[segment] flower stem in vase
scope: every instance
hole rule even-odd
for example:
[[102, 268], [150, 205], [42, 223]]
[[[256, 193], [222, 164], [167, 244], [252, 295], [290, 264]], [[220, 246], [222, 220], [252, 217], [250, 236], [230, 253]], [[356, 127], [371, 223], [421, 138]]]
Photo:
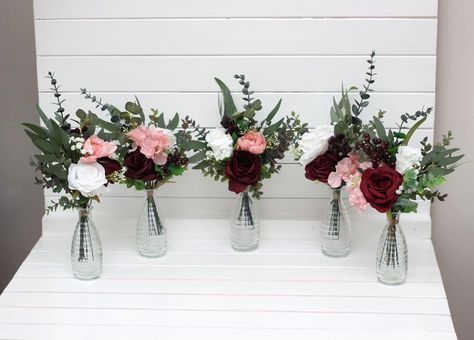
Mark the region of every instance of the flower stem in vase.
[[237, 202], [237, 205], [234, 211], [234, 215], [231, 221], [231, 242], [233, 249], [241, 251], [249, 251], [257, 248], [258, 246], [260, 229], [257, 212], [253, 202], [246, 190], [239, 195]]
[[403, 283], [406, 279], [408, 266], [408, 251], [405, 237], [399, 222], [399, 212], [389, 212], [387, 214], [387, 224], [384, 229], [380, 239], [377, 253], [376, 264], [377, 276], [379, 281], [385, 284], [392, 285]]
[[350, 252], [351, 234], [351, 228], [349, 218], [341, 196], [341, 188], [336, 189], [332, 189], [332, 198], [330, 199], [326, 216], [322, 223], [320, 236], [321, 240], [321, 245], [323, 253], [329, 256], [338, 257], [346, 256]]
[[162, 217], [160, 217], [159, 210], [156, 204], [154, 196], [154, 189], [147, 189], [146, 194], [146, 199], [140, 216], [137, 225], [137, 246], [140, 254], [147, 257], [157, 257], [165, 254], [167, 245], [166, 229]]

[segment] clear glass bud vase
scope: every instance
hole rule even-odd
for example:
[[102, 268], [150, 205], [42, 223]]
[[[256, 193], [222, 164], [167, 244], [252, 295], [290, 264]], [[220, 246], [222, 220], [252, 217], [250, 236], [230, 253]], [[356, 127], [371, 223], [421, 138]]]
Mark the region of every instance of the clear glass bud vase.
[[79, 220], [76, 226], [73, 237], [71, 249], [71, 260], [73, 273], [76, 278], [84, 280], [91, 280], [100, 276], [102, 269], [102, 248], [99, 236], [94, 223], [91, 217], [91, 208], [79, 208]]
[[234, 249], [240, 251], [248, 251], [256, 249], [258, 247], [260, 232], [260, 225], [257, 210], [252, 199], [250, 197], [247, 191], [246, 191], [239, 194], [231, 220], [231, 244]]
[[351, 236], [351, 227], [349, 217], [341, 195], [342, 189], [338, 188], [336, 189], [332, 189], [332, 196], [327, 207], [326, 213], [321, 225], [320, 236], [322, 251], [326, 255], [336, 257], [346, 256], [350, 252]]
[[165, 225], [155, 201], [154, 194], [154, 190], [146, 190], [146, 199], [137, 224], [137, 246], [140, 254], [147, 257], [157, 257], [165, 254], [167, 246], [167, 239]]
[[391, 285], [400, 284], [404, 282], [407, 276], [408, 258], [407, 246], [405, 237], [399, 222], [400, 213], [396, 212], [387, 212], [387, 224], [384, 229], [381, 236], [378, 247], [376, 261], [376, 268], [378, 280], [383, 283]]

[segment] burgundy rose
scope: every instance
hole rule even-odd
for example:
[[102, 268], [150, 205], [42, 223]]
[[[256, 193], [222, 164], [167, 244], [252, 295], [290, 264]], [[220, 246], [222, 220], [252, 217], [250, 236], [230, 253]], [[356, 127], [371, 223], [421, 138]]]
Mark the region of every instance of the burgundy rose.
[[327, 183], [328, 179], [330, 173], [336, 170], [336, 166], [339, 160], [339, 158], [333, 153], [328, 151], [323, 154], [318, 156], [313, 161], [306, 165], [305, 170], [305, 177], [310, 180], [313, 181], [317, 180], [323, 183]]
[[107, 157], [103, 157], [98, 159], [96, 161], [104, 167], [106, 176], [110, 176], [112, 174], [117, 171], [120, 171], [122, 168], [121, 164], [117, 161]]
[[233, 157], [226, 163], [225, 173], [229, 181], [229, 190], [238, 194], [246, 190], [247, 186], [255, 186], [260, 179], [261, 169], [261, 161], [259, 157], [246, 151], [239, 150], [234, 152]]
[[382, 213], [387, 212], [397, 200], [399, 196], [396, 192], [404, 181], [402, 175], [395, 170], [388, 166], [380, 166], [382, 167], [366, 169], [363, 173], [361, 181], [360, 188], [366, 200], [373, 208]]
[[155, 168], [155, 164], [152, 159], [147, 158], [146, 156], [141, 153], [139, 147], [136, 150], [126, 155], [124, 160], [124, 164], [127, 169], [125, 173], [125, 176], [132, 179], [146, 181], [155, 180], [159, 178], [159, 174], [156, 173]]

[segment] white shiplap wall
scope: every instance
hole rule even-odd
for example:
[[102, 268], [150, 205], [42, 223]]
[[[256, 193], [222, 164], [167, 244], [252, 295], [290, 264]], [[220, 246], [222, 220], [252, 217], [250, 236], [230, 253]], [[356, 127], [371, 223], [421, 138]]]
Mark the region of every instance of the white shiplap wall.
[[[264, 111], [270, 110], [279, 98], [284, 98], [280, 114], [284, 115], [294, 110], [313, 126], [328, 122], [331, 97], [337, 94], [343, 81], [345, 85], [362, 85], [366, 66], [366, 56], [374, 48], [377, 52], [377, 77], [373, 99], [364, 117], [369, 117], [380, 108], [387, 110], [387, 122], [393, 127], [401, 113], [434, 105], [437, 14], [437, 0], [401, 1], [373, 0], [298, 0], [289, 2], [284, 0], [242, 1], [194, 0], [162, 1], [145, 0], [125, 1], [105, 0], [99, 1], [35, 0], [37, 58], [40, 105], [48, 112], [53, 112], [49, 84], [43, 77], [50, 70], [55, 71], [67, 100], [64, 106], [73, 113], [77, 107], [94, 108], [78, 94], [80, 87], [85, 87], [108, 102], [120, 105], [137, 95], [146, 108], [157, 108], [171, 115], [176, 111], [191, 115], [204, 126], [214, 127], [218, 122], [216, 76], [222, 79], [238, 94], [239, 87], [232, 77], [235, 72], [246, 74], [258, 96], [263, 99]], [[265, 183], [261, 209], [264, 217], [316, 218], [326, 205], [327, 190], [304, 179], [302, 168], [288, 160], [280, 174]], [[165, 186], [161, 191], [163, 209], [168, 216], [201, 217], [226, 217], [233, 204], [233, 196], [222, 183], [215, 183], [194, 171], [190, 171], [174, 184]], [[135, 213], [140, 206], [142, 194], [115, 186], [104, 198], [98, 211]], [[433, 136], [433, 118], [417, 136]], [[429, 216], [429, 205], [422, 205], [421, 214]], [[55, 196], [46, 191], [47, 199]]]

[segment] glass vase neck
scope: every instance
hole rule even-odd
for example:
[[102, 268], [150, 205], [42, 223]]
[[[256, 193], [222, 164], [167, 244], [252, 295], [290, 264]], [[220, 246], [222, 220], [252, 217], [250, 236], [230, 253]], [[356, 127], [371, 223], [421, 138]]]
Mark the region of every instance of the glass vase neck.
[[77, 208], [78, 214], [79, 212], [79, 217], [85, 217], [89, 216], [92, 210], [92, 207], [79, 207], [81, 208]]
[[333, 199], [337, 199], [337, 200], [341, 198], [341, 196], [342, 188], [331, 188], [332, 194], [333, 195]]
[[388, 211], [387, 214], [387, 218], [388, 226], [392, 229], [396, 229], [397, 225], [399, 225], [399, 219], [401, 214], [400, 212]]
[[154, 195], [155, 189], [147, 189], [146, 192], [147, 197], [153, 197]]

